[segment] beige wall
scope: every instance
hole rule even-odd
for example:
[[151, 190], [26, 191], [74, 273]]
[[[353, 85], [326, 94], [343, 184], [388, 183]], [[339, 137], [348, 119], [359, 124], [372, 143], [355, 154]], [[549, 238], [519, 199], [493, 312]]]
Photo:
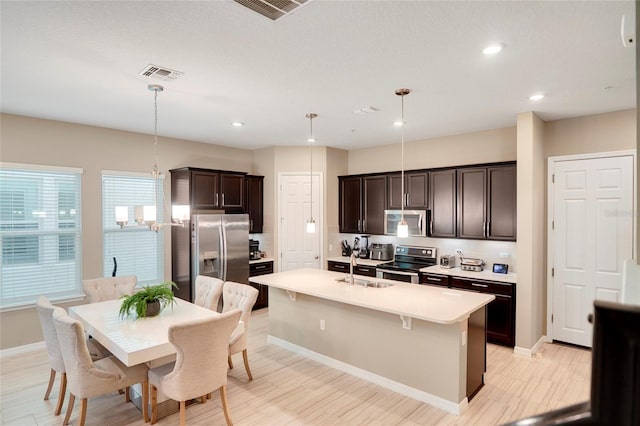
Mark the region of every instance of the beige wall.
[[[101, 170], [111, 170], [150, 173], [153, 166], [153, 137], [149, 135], [7, 114], [1, 114], [0, 119], [0, 161], [5, 162], [74, 167], [83, 169], [82, 184], [82, 269], [83, 279], [104, 276], [102, 269]], [[186, 166], [252, 172], [252, 151], [159, 137], [158, 148], [159, 165], [163, 174], [170, 169]], [[27, 327], [23, 325], [38, 324], [35, 308], [9, 311], [0, 313], [0, 349], [34, 342], [42, 339], [40, 327]], [[165, 231], [165, 279], [171, 279], [170, 233]], [[165, 199], [170, 200], [170, 180], [167, 176], [165, 183]]]

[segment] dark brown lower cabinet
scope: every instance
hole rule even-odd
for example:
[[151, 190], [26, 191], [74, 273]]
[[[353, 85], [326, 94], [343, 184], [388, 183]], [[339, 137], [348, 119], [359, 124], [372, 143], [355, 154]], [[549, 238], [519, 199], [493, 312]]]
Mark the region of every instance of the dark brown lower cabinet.
[[[252, 310], [268, 307], [268, 286], [261, 284], [250, 282], [249, 284], [255, 288], [259, 291], [258, 297], [254, 306]], [[249, 275], [250, 277], [268, 274], [273, 273], [273, 261], [265, 261], [267, 262], [262, 262], [250, 264], [250, 268]]]
[[[376, 267], [367, 265], [358, 265], [354, 267], [354, 274], [363, 276], [374, 277], [376, 276]], [[350, 273], [349, 263], [333, 261], [328, 261], [328, 270], [338, 272]]]
[[516, 306], [515, 293], [515, 284], [482, 280], [478, 280], [456, 277], [451, 277], [450, 282], [452, 288], [474, 291], [484, 293], [492, 294], [497, 298], [487, 306], [487, 342], [497, 344], [511, 347], [515, 347], [515, 310]]

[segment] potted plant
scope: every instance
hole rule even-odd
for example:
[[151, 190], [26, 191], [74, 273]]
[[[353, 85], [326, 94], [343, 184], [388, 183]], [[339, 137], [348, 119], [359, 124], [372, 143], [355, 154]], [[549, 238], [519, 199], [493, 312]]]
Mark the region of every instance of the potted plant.
[[132, 314], [132, 310], [136, 313], [138, 318], [158, 315], [162, 309], [170, 305], [172, 306], [175, 303], [173, 289], [178, 287], [174, 282], [165, 282], [156, 285], [146, 286], [131, 295], [125, 295], [121, 297], [123, 299], [119, 311], [120, 317], [124, 317]]

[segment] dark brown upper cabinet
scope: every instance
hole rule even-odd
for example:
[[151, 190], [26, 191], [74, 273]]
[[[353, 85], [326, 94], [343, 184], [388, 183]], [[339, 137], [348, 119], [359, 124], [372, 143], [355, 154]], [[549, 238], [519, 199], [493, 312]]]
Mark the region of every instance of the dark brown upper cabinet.
[[353, 233], [384, 234], [384, 211], [387, 205], [386, 191], [387, 175], [372, 175], [370, 176], [353, 176], [339, 177], [339, 232], [344, 233]]
[[410, 209], [419, 209], [423, 210], [428, 208], [428, 171], [418, 171], [416, 172], [405, 172], [404, 177], [404, 195], [402, 192], [402, 179], [400, 173], [396, 173], [388, 174], [388, 188], [387, 197], [389, 209], [401, 209], [404, 200], [404, 207]]
[[456, 193], [456, 169], [443, 169], [437, 170], [429, 171], [429, 209], [431, 210], [428, 235], [432, 237], [452, 238], [456, 237], [457, 202]]
[[249, 216], [249, 233], [263, 233], [263, 183], [264, 177], [247, 175], [245, 178], [245, 209]]
[[228, 213], [244, 213], [245, 193], [245, 173], [202, 169], [186, 167], [184, 168], [171, 170], [172, 188], [172, 204], [189, 204], [192, 211], [205, 210], [223, 210]]
[[504, 166], [474, 167], [457, 169], [458, 210], [457, 233], [459, 238], [503, 240], [516, 241], [516, 165], [506, 165]]

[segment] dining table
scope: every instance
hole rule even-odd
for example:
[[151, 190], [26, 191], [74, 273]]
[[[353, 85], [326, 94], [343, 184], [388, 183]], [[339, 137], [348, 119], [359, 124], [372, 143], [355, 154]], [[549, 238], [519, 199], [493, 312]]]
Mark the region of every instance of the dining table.
[[134, 314], [130, 316], [121, 316], [119, 312], [121, 301], [119, 299], [74, 306], [69, 308], [69, 315], [81, 322], [86, 332], [94, 338], [123, 363], [127, 366], [148, 363], [168, 357], [176, 353], [175, 349], [168, 339], [168, 330], [173, 325], [199, 319], [218, 317], [220, 313], [194, 304], [184, 300], [176, 298], [173, 305], [168, 305], [156, 316], [139, 318]]

